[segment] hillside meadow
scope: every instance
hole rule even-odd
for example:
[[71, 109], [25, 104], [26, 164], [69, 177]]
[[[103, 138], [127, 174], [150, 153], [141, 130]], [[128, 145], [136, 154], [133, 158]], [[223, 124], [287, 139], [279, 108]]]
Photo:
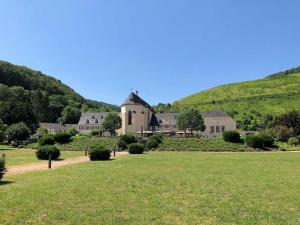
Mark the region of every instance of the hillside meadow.
[[6, 225], [21, 224], [47, 224], [52, 225], [77, 224], [162, 224], [166, 225], [183, 224], [248, 224], [300, 224], [300, 211], [300, 181], [298, 177], [300, 170], [300, 154], [296, 153], [210, 153], [188, 152], [156, 152], [142, 155], [132, 155], [124, 156], [115, 160], [103, 162], [90, 162], [64, 167], [50, 171], [36, 172], [4, 178], [0, 183], [1, 198], [0, 205], [0, 224]]

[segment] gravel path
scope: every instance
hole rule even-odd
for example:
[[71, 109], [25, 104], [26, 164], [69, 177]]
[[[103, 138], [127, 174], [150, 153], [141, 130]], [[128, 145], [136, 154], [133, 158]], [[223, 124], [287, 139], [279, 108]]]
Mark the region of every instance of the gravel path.
[[[44, 161], [46, 162], [40, 163], [29, 164], [14, 166], [8, 167], [5, 176], [11, 176], [19, 174], [27, 173], [31, 172], [38, 171], [48, 170], [48, 161]], [[89, 161], [89, 157], [87, 157], [83, 156], [83, 157], [72, 158], [63, 160], [53, 161], [52, 162], [52, 169], [55, 169], [64, 166], [82, 163], [87, 162]], [[116, 154], [116, 158], [117, 157], [128, 154], [127, 152], [117, 152]]]

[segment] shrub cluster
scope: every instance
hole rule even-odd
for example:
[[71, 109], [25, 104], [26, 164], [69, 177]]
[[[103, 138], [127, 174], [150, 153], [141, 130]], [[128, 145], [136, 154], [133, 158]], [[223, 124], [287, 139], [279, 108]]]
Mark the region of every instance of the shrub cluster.
[[55, 147], [56, 146], [50, 145], [44, 145], [46, 146], [41, 146], [37, 148], [36, 154], [37, 158], [41, 160], [48, 160], [49, 158], [49, 154], [51, 154], [51, 159], [54, 160], [58, 159], [60, 156], [60, 150]]
[[145, 148], [143, 144], [135, 143], [131, 144], [129, 146], [129, 153], [132, 154], [142, 154], [144, 152]]
[[109, 160], [111, 156], [111, 151], [108, 149], [104, 148], [104, 146], [100, 145], [96, 145], [92, 147], [91, 147], [89, 151], [89, 156], [91, 161], [92, 161]]
[[237, 131], [228, 131], [230, 130], [226, 131], [223, 134], [223, 138], [225, 142], [236, 143], [241, 143], [240, 133]]
[[158, 144], [161, 144], [163, 141], [163, 136], [160, 134], [154, 134], [148, 138], [151, 140], [155, 140]]
[[149, 138], [146, 143], [146, 147], [148, 151], [149, 150], [156, 149], [159, 145], [159, 144], [156, 139], [150, 138]]
[[245, 140], [247, 145], [250, 147], [254, 148], [255, 149], [260, 148], [261, 150], [264, 146], [263, 145], [263, 140], [261, 136], [257, 135], [247, 135]]
[[300, 143], [299, 142], [298, 138], [294, 137], [291, 137], [290, 139], [289, 137], [288, 144], [292, 146], [296, 146]]
[[51, 145], [55, 144], [55, 142], [54, 135], [48, 134], [47, 134], [43, 135], [43, 136], [39, 138], [38, 142], [40, 146]]
[[133, 143], [136, 143], [137, 142], [137, 138], [136, 140], [135, 136], [126, 134], [125, 135], [121, 135], [118, 140], [118, 144], [117, 142], [118, 147], [120, 150], [124, 150], [128, 148], [128, 144], [129, 145]]
[[4, 159], [0, 159], [0, 181], [2, 179], [3, 175], [4, 175], [6, 170], [5, 165], [5, 160]]
[[91, 136], [101, 136], [102, 135], [102, 131], [98, 130], [92, 130], [90, 133]]
[[274, 142], [275, 142], [274, 138], [270, 133], [264, 132], [262, 132], [258, 134], [261, 138], [263, 143], [263, 147], [272, 147], [274, 146]]
[[65, 132], [58, 132], [60, 133], [56, 133], [54, 136], [55, 143], [56, 142], [60, 144], [62, 144], [69, 143], [71, 141], [71, 137], [72, 137], [69, 133]]

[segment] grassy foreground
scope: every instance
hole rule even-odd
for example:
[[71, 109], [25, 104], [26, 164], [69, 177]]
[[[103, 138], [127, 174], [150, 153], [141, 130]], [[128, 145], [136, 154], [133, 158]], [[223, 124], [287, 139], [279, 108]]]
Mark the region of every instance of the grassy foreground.
[[[18, 150], [0, 150], [0, 154], [5, 153], [6, 155], [6, 165], [9, 166], [13, 166], [26, 164], [44, 162], [42, 161], [37, 159], [36, 156], [35, 151], [30, 149], [26, 150], [16, 149]], [[72, 158], [81, 156], [85, 156], [83, 152], [75, 152], [69, 151], [67, 152], [61, 152], [61, 155], [60, 159]]]
[[0, 206], [0, 224], [131, 224], [229, 224], [300, 224], [300, 182], [299, 178], [300, 168], [300, 154], [294, 153], [196, 153], [160, 152], [136, 156], [130, 155], [106, 162], [92, 162], [65, 167], [51, 171], [38, 172], [10, 177], [4, 180], [0, 186], [1, 197]]

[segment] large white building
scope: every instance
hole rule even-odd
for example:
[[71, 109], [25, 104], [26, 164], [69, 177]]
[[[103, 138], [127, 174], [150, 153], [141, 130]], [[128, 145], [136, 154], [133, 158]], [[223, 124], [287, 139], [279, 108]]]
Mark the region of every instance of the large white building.
[[[135, 93], [130, 93], [124, 103], [122, 104], [120, 116], [122, 120], [122, 128], [117, 132], [120, 134], [134, 133], [149, 132], [160, 132], [170, 134], [179, 134], [183, 132], [178, 131], [176, 125], [177, 117], [177, 113], [156, 113], [152, 107]], [[220, 136], [226, 130], [237, 130], [236, 122], [222, 111], [217, 109], [210, 112], [202, 114], [203, 116], [206, 127], [204, 134], [207, 137], [213, 137]], [[91, 130], [100, 129], [103, 121], [108, 114], [109, 113], [96, 113], [91, 112], [87, 113], [82, 113], [77, 129], [83, 133], [89, 133]]]

